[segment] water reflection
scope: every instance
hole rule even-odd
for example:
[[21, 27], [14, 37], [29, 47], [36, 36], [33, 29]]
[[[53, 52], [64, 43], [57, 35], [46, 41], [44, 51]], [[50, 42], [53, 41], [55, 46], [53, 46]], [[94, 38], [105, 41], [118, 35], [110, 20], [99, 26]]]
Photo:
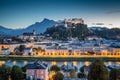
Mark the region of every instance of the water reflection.
[[108, 65], [112, 65], [112, 62], [110, 61], [109, 60]]
[[118, 61], [117, 60], [116, 65], [120, 66], [120, 62]]
[[1, 67], [4, 63], [5, 65], [5, 61], [0, 61], [0, 65]]
[[[88, 66], [93, 62], [87, 61], [63, 61], [59, 62], [55, 61], [50, 61], [46, 62], [48, 64], [48, 68], [49, 68], [53, 65], [58, 65], [60, 68], [63, 64], [66, 65], [73, 65], [77, 67], [78, 69], [84, 65]], [[0, 65], [5, 64], [11, 67], [15, 65], [22, 67], [29, 63], [29, 61], [24, 60], [26, 61], [22, 60], [24, 61], [19, 61], [15, 60], [13, 61], [0, 61]], [[116, 66], [120, 67], [120, 61], [115, 61], [117, 62], [108, 61], [110, 62], [105, 62], [103, 63], [107, 66]]]
[[67, 65], [68, 63], [66, 61], [62, 64]]
[[73, 66], [77, 66], [77, 61], [74, 61], [72, 62]]
[[29, 62], [26, 61], [24, 61], [24, 65], [25, 65]]
[[110, 61], [106, 62], [104, 62], [104, 65], [109, 66], [113, 65], [114, 63]]
[[16, 65], [16, 61], [13, 61], [13, 65]]
[[89, 61], [85, 61], [84, 64], [85, 66], [89, 66], [90, 64], [90, 62]]
[[57, 65], [56, 61], [52, 61], [52, 65]]

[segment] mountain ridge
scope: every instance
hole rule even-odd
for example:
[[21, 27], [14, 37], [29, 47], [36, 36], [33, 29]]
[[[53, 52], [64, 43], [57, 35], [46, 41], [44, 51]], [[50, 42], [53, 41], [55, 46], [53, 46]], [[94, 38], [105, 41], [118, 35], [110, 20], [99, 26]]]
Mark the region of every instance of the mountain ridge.
[[19, 29], [9, 29], [3, 26], [0, 26], [0, 35], [6, 35], [15, 36], [20, 35], [26, 32], [33, 32], [31, 31], [36, 30], [37, 34], [45, 32], [46, 29], [50, 27], [51, 27], [57, 23], [56, 21], [47, 19], [48, 18], [44, 18], [41, 22], [35, 22], [35, 23], [30, 25], [25, 28]]

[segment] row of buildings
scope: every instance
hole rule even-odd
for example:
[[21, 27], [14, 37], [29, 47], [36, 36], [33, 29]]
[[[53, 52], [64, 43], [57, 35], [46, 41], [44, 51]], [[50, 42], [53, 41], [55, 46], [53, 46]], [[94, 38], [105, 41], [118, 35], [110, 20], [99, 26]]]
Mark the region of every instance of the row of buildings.
[[[72, 39], [67, 41], [63, 41], [57, 40], [58, 41], [48, 40], [44, 39], [43, 41], [39, 42], [35, 42], [19, 43], [4, 43], [0, 44], [0, 54], [10, 54], [10, 52], [15, 52], [20, 45], [25, 45], [24, 53], [26, 53], [23, 55], [28, 55], [30, 53], [34, 53], [31, 55], [49, 55], [47, 56], [54, 55], [85, 55], [90, 54], [105, 55], [120, 55], [120, 46], [119, 48], [120, 42], [111, 40], [99, 39], [99, 37], [97, 41], [97, 37], [95, 40], [90, 38], [93, 38], [91, 37], [90, 36], [89, 40], [83, 40], [81, 41], [77, 39]], [[43, 49], [41, 50], [43, 51], [37, 51], [33, 50], [34, 48], [38, 49], [39, 48]]]

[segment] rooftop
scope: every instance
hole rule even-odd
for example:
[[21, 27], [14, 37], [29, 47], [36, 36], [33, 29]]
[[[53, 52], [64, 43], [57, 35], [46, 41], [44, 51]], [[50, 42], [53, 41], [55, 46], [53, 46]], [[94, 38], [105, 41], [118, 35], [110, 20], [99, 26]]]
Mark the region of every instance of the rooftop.
[[46, 63], [38, 62], [40, 61], [36, 61], [32, 63], [28, 63], [26, 66], [28, 67], [25, 68], [30, 69], [46, 69], [47, 68], [47, 64]]

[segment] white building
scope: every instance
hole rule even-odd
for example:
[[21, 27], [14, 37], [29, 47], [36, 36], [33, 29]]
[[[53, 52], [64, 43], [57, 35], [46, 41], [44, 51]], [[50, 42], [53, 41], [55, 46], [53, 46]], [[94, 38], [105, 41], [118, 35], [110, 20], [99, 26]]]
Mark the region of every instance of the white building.
[[9, 55], [10, 53], [10, 49], [8, 48], [4, 48], [1, 50], [1, 54], [5, 55]]
[[45, 37], [40, 34], [36, 34], [36, 31], [34, 29], [33, 32], [30, 32], [24, 33], [21, 35], [19, 35], [19, 38], [23, 40], [34, 41], [36, 40], [39, 41], [43, 38]]
[[22, 55], [33, 55], [33, 49], [31, 48], [25, 48], [24, 50], [24, 54]]

